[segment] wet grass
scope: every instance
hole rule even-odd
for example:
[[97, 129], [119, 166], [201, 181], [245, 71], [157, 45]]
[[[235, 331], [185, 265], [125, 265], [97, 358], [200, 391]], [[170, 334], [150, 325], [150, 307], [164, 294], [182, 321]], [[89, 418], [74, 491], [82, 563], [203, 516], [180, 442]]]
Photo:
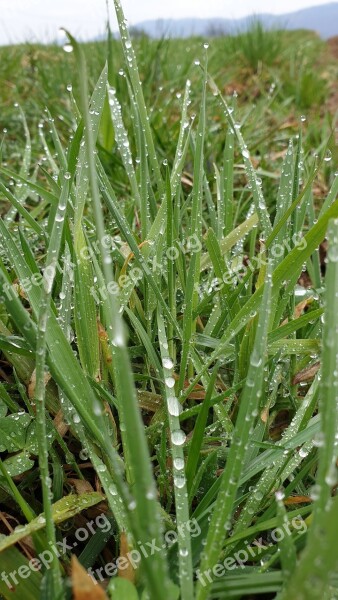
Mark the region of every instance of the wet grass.
[[[120, 4], [115, 2], [122, 39], [79, 46], [70, 34], [67, 48], [29, 46], [1, 49], [4, 88], [1, 178], [0, 431], [1, 564], [0, 591], [3, 598], [81, 598], [81, 584], [87, 598], [196, 600], [255, 597], [332, 599], [337, 595], [336, 558], [337, 413], [338, 181], [334, 115], [327, 109], [336, 68], [323, 43], [308, 32], [266, 34], [257, 27], [244, 37], [181, 41], [130, 39]], [[68, 542], [62, 553], [49, 552], [63, 542]], [[91, 581], [84, 569], [93, 574], [101, 587]]]

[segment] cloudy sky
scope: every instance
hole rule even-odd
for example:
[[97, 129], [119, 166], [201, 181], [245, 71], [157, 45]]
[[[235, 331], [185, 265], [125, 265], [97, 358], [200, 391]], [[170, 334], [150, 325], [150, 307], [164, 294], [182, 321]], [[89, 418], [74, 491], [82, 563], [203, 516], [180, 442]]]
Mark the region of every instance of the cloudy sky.
[[[86, 38], [91, 37], [103, 32], [106, 15], [106, 0], [0, 0], [0, 44], [4, 44], [25, 41], [50, 41], [56, 38], [59, 27], [65, 27], [78, 37]], [[269, 0], [203, 0], [172, 0], [165, 2], [158, 0], [122, 0], [126, 17], [131, 25], [148, 19], [192, 17], [218, 17], [235, 18], [262, 12], [281, 14], [309, 6], [324, 4], [329, 0], [277, 0], [273, 3]], [[111, 6], [110, 13], [112, 17], [112, 22], [115, 28], [114, 12], [112, 7], [113, 1], [109, 0]]]

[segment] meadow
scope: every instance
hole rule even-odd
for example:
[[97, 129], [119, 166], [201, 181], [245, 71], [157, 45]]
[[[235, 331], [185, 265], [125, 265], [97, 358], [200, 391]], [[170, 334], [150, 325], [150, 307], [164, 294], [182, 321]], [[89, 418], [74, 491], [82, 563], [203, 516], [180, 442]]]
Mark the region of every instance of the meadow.
[[189, 600], [255, 599], [335, 600], [338, 596], [338, 504], [336, 500], [338, 444], [338, 226], [337, 40], [325, 42], [309, 31], [266, 31], [255, 21], [248, 33], [183, 40], [152, 40], [127, 26], [119, 0], [114, 1], [121, 37], [107, 33], [107, 40], [79, 45], [68, 31], [65, 46], [29, 44], [0, 48], [1, 112], [0, 215], [0, 597], [6, 600]]

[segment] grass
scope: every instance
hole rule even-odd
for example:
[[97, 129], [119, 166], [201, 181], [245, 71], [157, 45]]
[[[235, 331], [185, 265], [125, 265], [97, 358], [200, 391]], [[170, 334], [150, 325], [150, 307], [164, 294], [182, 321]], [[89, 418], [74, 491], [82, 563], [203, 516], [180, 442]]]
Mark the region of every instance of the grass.
[[[335, 598], [338, 591], [336, 546], [337, 500], [337, 409], [338, 186], [335, 119], [329, 102], [337, 69], [324, 44], [309, 32], [265, 32], [258, 23], [246, 35], [211, 40], [159, 41], [130, 37], [119, 1], [115, 2], [121, 39], [80, 46], [68, 32], [68, 53], [57, 47], [2, 48], [1, 75], [5, 84], [0, 195], [1, 208], [0, 303], [0, 440], [1, 556], [0, 593], [2, 598], [80, 598], [200, 600], [230, 598]], [[315, 55], [316, 63], [310, 82], [308, 65]]]

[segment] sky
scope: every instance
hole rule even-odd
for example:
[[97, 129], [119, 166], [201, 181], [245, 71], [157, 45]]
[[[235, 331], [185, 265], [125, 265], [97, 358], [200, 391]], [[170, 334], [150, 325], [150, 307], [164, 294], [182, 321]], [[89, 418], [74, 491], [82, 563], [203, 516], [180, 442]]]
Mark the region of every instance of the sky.
[[[30, 41], [39, 41], [46, 42], [56, 40], [60, 26], [70, 30], [72, 34], [81, 39], [86, 39], [94, 37], [104, 32], [106, 17], [106, 0], [0, 0], [0, 45]], [[325, 4], [330, 0], [276, 0], [272, 4], [271, 0], [199, 0], [171, 0], [167, 2], [160, 0], [122, 0], [125, 15], [131, 25], [150, 19], [196, 17], [202, 18], [211, 17], [236, 18], [263, 12], [277, 14], [282, 14], [310, 6]], [[109, 0], [111, 20], [114, 30], [116, 25], [113, 7], [113, 1]]]

